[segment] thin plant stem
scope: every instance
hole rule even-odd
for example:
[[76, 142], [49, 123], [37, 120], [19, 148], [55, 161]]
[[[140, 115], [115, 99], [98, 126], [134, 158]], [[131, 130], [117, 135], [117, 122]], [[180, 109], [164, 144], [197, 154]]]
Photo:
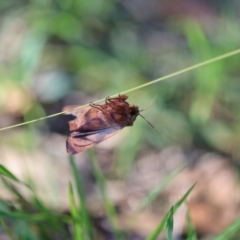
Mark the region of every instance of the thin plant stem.
[[[157, 79], [130, 89], [122, 92], [120, 94], [124, 94], [127, 93], [143, 88], [161, 81], [171, 78], [176, 76], [190, 71], [209, 64], [226, 58], [236, 55], [240, 53], [240, 49], [236, 49], [238, 50], [235, 50], [225, 54], [219, 56], [202, 62], [175, 72], [159, 78]], [[6, 127], [0, 128], [0, 131], [2, 131], [21, 126], [33, 123], [50, 118], [58, 116], [65, 113], [67, 113], [70, 111], [63, 111], [57, 113], [40, 118], [32, 120], [18, 124], [13, 125]], [[88, 104], [86, 104], [72, 109], [79, 109], [90, 105]], [[94, 102], [92, 103], [97, 103], [105, 100], [105, 98]], [[116, 94], [111, 96], [110, 97], [110, 98], [115, 97], [118, 95], [119, 95], [119, 93]]]

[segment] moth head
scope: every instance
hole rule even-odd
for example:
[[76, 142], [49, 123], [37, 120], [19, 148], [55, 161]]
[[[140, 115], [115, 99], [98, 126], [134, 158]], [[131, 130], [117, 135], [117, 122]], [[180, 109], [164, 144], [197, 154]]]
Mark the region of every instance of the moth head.
[[139, 114], [139, 110], [138, 106], [134, 105], [130, 105], [130, 111], [128, 115], [128, 122], [129, 120], [128, 126], [132, 126], [134, 121], [135, 121], [137, 117]]

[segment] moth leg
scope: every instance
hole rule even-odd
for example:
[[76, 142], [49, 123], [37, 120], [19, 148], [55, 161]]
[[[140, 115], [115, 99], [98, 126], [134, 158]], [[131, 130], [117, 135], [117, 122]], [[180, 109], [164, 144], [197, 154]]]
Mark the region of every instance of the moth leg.
[[109, 105], [113, 108], [112, 106], [117, 104], [115, 102], [114, 99], [118, 99], [116, 100], [123, 102], [118, 98], [113, 98], [107, 97], [105, 101], [105, 103]]
[[103, 109], [102, 105], [97, 104], [90, 102], [89, 105], [90, 106], [94, 108], [96, 108], [101, 111], [103, 111]]
[[115, 104], [113, 100], [109, 99], [106, 104], [112, 105], [110, 104]]
[[129, 104], [124, 101], [126, 100], [124, 100], [120, 97], [121, 95], [119, 94], [119, 97], [115, 98], [111, 98], [107, 97], [106, 100], [106, 104], [110, 106], [112, 109], [117, 111], [119, 107], [118, 105], [119, 104], [115, 102], [114, 99], [116, 99], [120, 102], [118, 103], [124, 103], [128, 105]]
[[91, 102], [90, 101], [89, 106], [90, 106], [99, 110], [103, 113], [106, 114], [105, 108], [104, 105], [95, 104]]
[[112, 100], [108, 100], [107, 105], [109, 105], [112, 109], [116, 110], [117, 108], [116, 107], [116, 103]]
[[117, 109], [112, 106], [116, 106], [116, 101], [113, 100], [118, 100], [120, 102], [124, 102], [126, 101], [121, 99], [123, 98], [119, 97], [121, 96], [120, 93], [118, 97], [114, 98], [107, 97], [105, 101], [105, 103], [114, 109]]
[[[111, 104], [110, 103], [114, 104], [114, 103], [113, 99], [117, 99], [115, 98], [113, 98], [107, 97], [105, 101], [106, 104]], [[111, 106], [112, 105], [110, 105], [110, 106]]]
[[112, 98], [111, 99], [108, 95], [108, 97], [106, 97], [105, 102], [105, 104], [108, 104], [109, 100], [110, 102]]
[[116, 110], [116, 106], [115, 108], [116, 104], [116, 103], [112, 100], [117, 98], [113, 98], [107, 97], [105, 100], [105, 104], [111, 107], [112, 109]]

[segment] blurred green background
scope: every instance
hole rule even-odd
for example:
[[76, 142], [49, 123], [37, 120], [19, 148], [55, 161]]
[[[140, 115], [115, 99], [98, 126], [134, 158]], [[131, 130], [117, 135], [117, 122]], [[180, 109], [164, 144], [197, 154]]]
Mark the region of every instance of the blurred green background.
[[[188, 0], [180, 1], [153, 0], [145, 1], [127, 0], [123, 1], [51, 0], [2, 0], [0, 4], [0, 128], [35, 119], [59, 112], [67, 105], [82, 105], [132, 88], [166, 75], [239, 48], [240, 36], [240, 4], [236, 1], [220, 1]], [[236, 55], [172, 78], [129, 93], [129, 102], [137, 105], [142, 109], [148, 105], [157, 94], [157, 98], [152, 107], [142, 114], [164, 135], [160, 137], [143, 119], [137, 119], [133, 127], [124, 130], [113, 138], [96, 147], [93, 155], [101, 170], [109, 197], [116, 211], [121, 230], [128, 232], [128, 237], [122, 239], [145, 239], [151, 232], [166, 212], [178, 199], [191, 185], [198, 181], [199, 187], [189, 206], [196, 232], [199, 238], [218, 234], [226, 229], [238, 217], [239, 195], [238, 172], [240, 161], [240, 111], [239, 107], [240, 97], [239, 65], [240, 56]], [[68, 131], [68, 116], [58, 116], [31, 124], [0, 132], [0, 142], [1, 164], [22, 181], [31, 185], [32, 193], [20, 183], [7, 182], [5, 178], [1, 178], [0, 212], [13, 212], [17, 209], [28, 214], [43, 212], [48, 216], [41, 225], [1, 215], [0, 239], [6, 239], [7, 232], [13, 232], [13, 239], [74, 239], [68, 223], [59, 223], [54, 213], [63, 217], [69, 214], [68, 183], [73, 177], [65, 148], [66, 135]], [[82, 153], [76, 156], [75, 161], [83, 182], [87, 206], [95, 231], [95, 239], [118, 239], [104, 222], [108, 219], [102, 208], [99, 190], [96, 183], [100, 180], [94, 175], [94, 167], [88, 162], [92, 154]], [[173, 171], [182, 166], [186, 167], [179, 180], [157, 195], [137, 222], [139, 227], [124, 226], [125, 219], [129, 218], [139, 201], [157, 186]], [[174, 232], [174, 239], [184, 239], [186, 228], [184, 223], [178, 225], [178, 218]], [[237, 239], [236, 235], [231, 239]]]

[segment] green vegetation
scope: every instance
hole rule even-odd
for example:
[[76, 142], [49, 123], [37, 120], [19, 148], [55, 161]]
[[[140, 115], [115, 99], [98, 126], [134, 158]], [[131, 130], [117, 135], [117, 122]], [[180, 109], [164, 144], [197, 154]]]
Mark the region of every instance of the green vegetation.
[[[189, 174], [197, 164], [198, 153], [214, 153], [227, 158], [233, 174], [238, 174], [240, 159], [240, 112], [239, 108], [240, 92], [239, 44], [240, 39], [237, 7], [229, 4], [228, 8], [215, 1], [211, 7], [216, 11], [205, 11], [209, 15], [204, 22], [196, 16], [187, 13], [176, 15], [162, 6], [156, 9], [144, 7], [139, 3], [132, 3], [99, 0], [92, 3], [86, 0], [40, 0], [5, 0], [0, 2], [0, 130], [7, 127], [29, 121], [33, 122], [0, 132], [0, 189], [0, 235], [12, 240], [24, 239], [35, 240], [54, 240], [133, 239], [135, 233], [137, 239], [175, 239], [175, 216], [180, 207], [186, 208], [182, 230], [188, 240], [200, 239], [198, 229], [191, 215], [191, 194], [198, 190], [193, 177]], [[63, 106], [75, 104], [81, 105], [126, 91], [129, 97], [129, 102], [144, 109], [157, 94], [157, 99], [150, 108], [142, 113], [146, 118], [163, 136], [159, 136], [143, 119], [137, 119], [132, 128], [128, 128], [118, 135], [119, 139], [114, 140], [107, 146], [78, 155], [74, 158], [67, 155], [65, 151], [65, 139], [67, 120], [58, 115]], [[234, 219], [228, 225], [207, 234], [214, 240], [239, 238], [239, 219]], [[180, 187], [171, 188], [178, 180], [178, 176], [187, 176], [182, 192], [175, 196], [170, 195]], [[147, 230], [149, 212], [158, 217], [157, 222], [151, 218], [151, 233]], [[219, 170], [217, 166], [212, 178], [217, 179]], [[200, 172], [198, 182], [205, 179], [205, 175]], [[141, 226], [137, 229], [134, 225], [137, 221]], [[209, 164], [206, 168], [210, 169], [215, 167]], [[220, 190], [223, 182], [218, 181]], [[55, 117], [47, 118], [52, 113]], [[223, 55], [220, 60], [214, 59]], [[150, 82], [156, 79], [163, 81]], [[201, 200], [205, 201], [205, 194]]]

